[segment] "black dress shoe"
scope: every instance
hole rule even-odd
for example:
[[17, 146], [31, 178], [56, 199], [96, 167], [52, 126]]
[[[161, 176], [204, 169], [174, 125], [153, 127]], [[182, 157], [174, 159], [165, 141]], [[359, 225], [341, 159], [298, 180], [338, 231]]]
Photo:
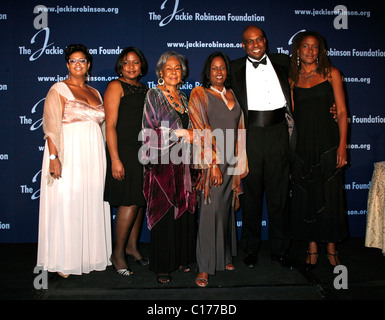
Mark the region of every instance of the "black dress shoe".
[[141, 259], [137, 259], [132, 255], [126, 253], [126, 260], [131, 258], [135, 260], [135, 262], [139, 264], [140, 265], [145, 266], [149, 265], [149, 260], [147, 258], [143, 257]]
[[[318, 254], [317, 252], [311, 253], [313, 252], [307, 252], [307, 254], [309, 257], [309, 262], [308, 264], [305, 260], [304, 267], [305, 265], [305, 269], [306, 271], [310, 271], [312, 270], [316, 267], [318, 260]], [[315, 255], [317, 260], [316, 261], [313, 265], [311, 262], [311, 256], [314, 255]]]
[[149, 260], [147, 258], [143, 258], [141, 259], [135, 260], [135, 262], [142, 266], [146, 266], [149, 265]]
[[257, 255], [254, 253], [250, 253], [252, 254], [247, 254], [243, 261], [244, 261], [245, 264], [249, 267], [254, 267], [256, 265], [257, 261]]
[[287, 267], [288, 268], [293, 269], [295, 268], [295, 264], [293, 260], [287, 255], [282, 256], [276, 255], [272, 255], [272, 259], [277, 261], [280, 262], [283, 267]]

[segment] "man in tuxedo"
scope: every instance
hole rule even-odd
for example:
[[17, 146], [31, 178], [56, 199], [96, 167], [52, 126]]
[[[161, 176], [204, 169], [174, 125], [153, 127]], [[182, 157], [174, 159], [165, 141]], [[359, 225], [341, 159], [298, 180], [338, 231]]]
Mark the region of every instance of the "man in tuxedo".
[[261, 234], [262, 211], [264, 195], [266, 200], [269, 227], [268, 232], [271, 257], [281, 262], [282, 265], [290, 267], [291, 262], [287, 255], [289, 244], [287, 232], [288, 227], [290, 156], [290, 151], [294, 150], [295, 130], [291, 109], [291, 99], [288, 75], [290, 58], [286, 55], [267, 53], [267, 40], [263, 30], [251, 24], [243, 32], [242, 48], [246, 51], [247, 56], [233, 61], [230, 66], [232, 87], [244, 113], [247, 133], [247, 141], [246, 148], [248, 157], [249, 173], [243, 181], [244, 191], [242, 198], [242, 233], [240, 243], [245, 251], [246, 256], [244, 262], [251, 267], [257, 263], [257, 254], [260, 246]]

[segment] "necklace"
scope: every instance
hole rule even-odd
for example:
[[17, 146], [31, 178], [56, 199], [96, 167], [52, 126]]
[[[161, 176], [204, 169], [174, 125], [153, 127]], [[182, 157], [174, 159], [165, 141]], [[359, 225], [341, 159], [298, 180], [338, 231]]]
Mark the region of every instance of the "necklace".
[[[176, 101], [174, 101], [174, 97], [170, 90], [165, 88], [164, 90], [167, 94], [166, 93], [167, 99], [168, 97], [170, 101], [173, 106], [178, 112], [183, 114], [186, 110], [187, 113], [187, 111], [183, 105], [184, 104], [180, 104]], [[178, 100], [181, 101], [180, 97], [180, 93], [178, 90], [177, 92]]]
[[312, 78], [318, 74], [317, 69], [315, 69], [309, 72], [302, 73], [302, 71], [299, 72], [300, 76], [301, 75], [305, 82], [309, 82]]
[[221, 95], [222, 99], [226, 105], [228, 104], [228, 100], [225, 97], [226, 92], [226, 88], [224, 86], [222, 90], [222, 91], [217, 90], [217, 89], [212, 86], [210, 86], [210, 89], [214, 91], [215, 92], [219, 93]]

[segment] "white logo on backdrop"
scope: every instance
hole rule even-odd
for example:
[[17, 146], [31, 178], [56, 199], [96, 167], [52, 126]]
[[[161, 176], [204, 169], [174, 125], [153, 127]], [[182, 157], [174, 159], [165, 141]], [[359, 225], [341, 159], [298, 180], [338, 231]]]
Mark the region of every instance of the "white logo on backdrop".
[[174, 1], [173, 6], [168, 0], [164, 0], [160, 6], [160, 10], [164, 10], [167, 9], [170, 14], [163, 18], [163, 16], [153, 11], [148, 12], [150, 21], [159, 21], [159, 26], [163, 27], [169, 24], [172, 20], [185, 21], [200, 21], [207, 22], [205, 21], [218, 22], [265, 22], [265, 16], [254, 13], [245, 12], [244, 14], [239, 15], [235, 15], [231, 12], [218, 14], [207, 12], [196, 12], [192, 14], [184, 11], [184, 9], [179, 9], [179, 0]]
[[34, 52], [33, 49], [23, 46], [18, 47], [20, 55], [30, 55], [29, 60], [34, 61], [41, 57], [44, 53], [48, 55], [61, 55], [65, 52], [61, 48], [53, 46], [55, 43], [49, 43], [50, 29], [48, 28], [43, 28], [34, 35], [31, 39], [30, 44], [36, 44], [40, 43], [41, 47]]
[[40, 33], [45, 33], [44, 36], [44, 41], [42, 47], [38, 50], [33, 53], [30, 57], [29, 60], [32, 61], [36, 60], [43, 54], [46, 49], [47, 48], [53, 45], [53, 43], [48, 44], [50, 32], [49, 28], [47, 27], [48, 28], [44, 28], [37, 32], [32, 38], [30, 43], [33, 44], [35, 43], [37, 38]]
[[19, 46], [19, 54], [24, 55], [30, 55], [29, 60], [34, 61], [41, 57], [43, 53], [51, 55], [63, 55], [64, 51], [58, 47], [55, 47], [53, 42], [49, 43], [50, 30], [48, 27], [48, 12], [46, 11], [44, 6], [39, 5], [34, 8], [34, 13], [40, 13], [34, 18], [33, 25], [36, 30], [38, 30], [32, 37], [30, 42], [32, 45], [40, 43], [41, 47], [35, 51], [32, 49], [25, 46]]
[[[162, 27], [166, 25], [172, 21], [176, 14], [184, 10], [185, 9], [182, 9], [178, 10], [179, 2], [179, 0], [175, 0], [175, 1], [172, 13], [160, 21], [159, 26]], [[160, 9], [163, 10], [166, 8], [166, 4], [168, 1], [169, 0], [165, 0], [161, 5]]]
[[[291, 51], [290, 49], [286, 49], [283, 47], [277, 47], [277, 52], [282, 54], [286, 54], [291, 56]], [[291, 36], [291, 37], [288, 41], [288, 46], [291, 46], [293, 43], [294, 38], [300, 33], [305, 31], [307, 30], [304, 29], [300, 30]]]
[[[20, 115], [19, 117], [21, 126], [22, 125], [30, 125], [30, 131], [34, 131], [38, 129], [42, 126], [42, 118], [39, 118], [39, 119], [35, 121], [31, 118], [25, 115]], [[44, 106], [43, 101], [46, 99], [44, 98], [43, 98], [37, 102], [32, 108], [31, 110], [31, 114], [35, 114], [37, 109], [39, 106], [40, 105]]]
[[33, 182], [31, 183], [36, 184], [37, 182], [38, 188], [37, 190], [34, 190], [34, 188], [26, 184], [24, 185], [20, 185], [20, 192], [23, 194], [31, 194], [31, 200], [35, 200], [39, 198], [40, 196], [40, 182], [39, 175], [41, 174], [41, 170], [40, 170], [33, 176], [32, 181]]

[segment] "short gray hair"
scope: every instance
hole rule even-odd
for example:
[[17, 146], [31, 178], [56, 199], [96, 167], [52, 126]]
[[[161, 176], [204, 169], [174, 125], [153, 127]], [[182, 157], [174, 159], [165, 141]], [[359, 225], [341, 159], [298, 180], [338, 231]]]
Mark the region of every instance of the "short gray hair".
[[187, 62], [186, 58], [182, 55], [174, 51], [167, 51], [161, 55], [156, 66], [156, 74], [159, 80], [159, 78], [161, 78], [160, 72], [163, 68], [169, 58], [174, 57], [176, 57], [179, 61], [181, 66], [182, 72], [182, 80], [183, 80], [187, 77], [188, 71]]

